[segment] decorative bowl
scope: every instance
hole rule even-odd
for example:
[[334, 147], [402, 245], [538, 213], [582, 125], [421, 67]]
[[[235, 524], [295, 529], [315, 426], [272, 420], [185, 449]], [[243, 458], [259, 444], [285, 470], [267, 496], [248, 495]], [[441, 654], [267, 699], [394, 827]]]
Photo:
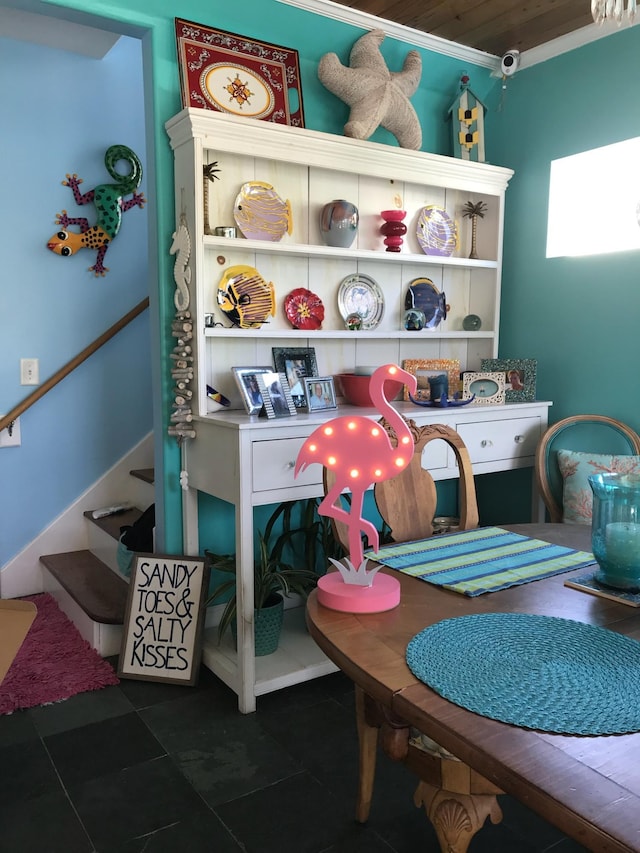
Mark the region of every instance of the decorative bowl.
[[[343, 373], [335, 376], [336, 382], [341, 389], [346, 402], [352, 405], [367, 407], [373, 407], [374, 405], [369, 393], [370, 376], [364, 375], [358, 375], [354, 373]], [[393, 400], [403, 391], [404, 383], [393, 380], [387, 380], [385, 383], [385, 395], [388, 400]]]

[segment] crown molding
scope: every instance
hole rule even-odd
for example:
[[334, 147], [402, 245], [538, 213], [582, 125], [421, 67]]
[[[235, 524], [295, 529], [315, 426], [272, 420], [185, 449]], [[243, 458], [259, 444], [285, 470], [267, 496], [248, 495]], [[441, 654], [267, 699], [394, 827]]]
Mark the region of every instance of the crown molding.
[[276, 0], [282, 3], [369, 30], [374, 29], [383, 29], [386, 35], [406, 43], [461, 60], [471, 64], [495, 70], [500, 64], [500, 59], [494, 55], [469, 47], [402, 25], [387, 20], [383, 18], [336, 3], [331, 0]]
[[521, 69], [535, 65], [579, 48], [598, 40], [607, 37], [631, 26], [637, 26], [640, 22], [638, 18], [634, 23], [618, 25], [612, 21], [607, 22], [600, 25], [594, 23], [552, 40], [522, 53], [520, 67]]
[[[396, 38], [406, 43], [479, 66], [489, 68], [494, 76], [501, 77], [500, 57], [435, 36], [329, 0], [275, 0], [278, 2], [366, 29], [383, 29], [388, 36]], [[592, 24], [528, 50], [520, 53], [520, 70], [543, 62], [613, 34], [626, 27], [640, 24], [640, 17], [632, 24], [623, 24], [619, 26], [614, 22], [607, 22], [601, 25]]]

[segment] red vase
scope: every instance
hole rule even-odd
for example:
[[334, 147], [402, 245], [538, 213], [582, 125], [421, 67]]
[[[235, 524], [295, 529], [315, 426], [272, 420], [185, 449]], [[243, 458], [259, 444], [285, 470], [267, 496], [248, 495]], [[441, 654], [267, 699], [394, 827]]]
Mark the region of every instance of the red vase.
[[381, 234], [385, 237], [384, 241], [387, 252], [400, 252], [403, 241], [403, 237], [407, 231], [407, 227], [402, 220], [406, 217], [406, 211], [402, 210], [395, 209], [381, 211], [381, 217], [385, 220], [384, 224], [380, 227]]

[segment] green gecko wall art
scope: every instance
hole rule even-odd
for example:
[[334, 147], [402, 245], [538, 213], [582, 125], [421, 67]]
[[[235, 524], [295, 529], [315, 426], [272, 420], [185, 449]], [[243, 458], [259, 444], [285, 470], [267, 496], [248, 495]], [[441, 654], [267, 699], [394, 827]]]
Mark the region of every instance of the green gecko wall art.
[[[108, 269], [103, 262], [109, 245], [120, 229], [123, 213], [135, 206], [143, 208], [146, 200], [143, 194], [137, 192], [142, 180], [142, 164], [137, 155], [125, 145], [113, 145], [107, 149], [104, 159], [106, 169], [114, 182], [97, 185], [94, 189], [82, 194], [79, 189], [82, 180], [75, 174], [68, 174], [62, 184], [71, 188], [77, 205], [84, 205], [93, 201], [97, 215], [96, 223], [91, 227], [87, 218], [81, 217], [69, 217], [66, 210], [56, 215], [56, 224], [63, 227], [47, 241], [47, 249], [67, 258], [83, 248], [97, 249], [96, 263], [88, 268], [98, 276], [104, 276]], [[122, 160], [129, 164], [129, 173], [121, 176], [116, 169], [116, 164]], [[68, 231], [70, 225], [80, 226], [80, 232]], [[122, 197], [131, 193], [132, 197], [126, 200]]]

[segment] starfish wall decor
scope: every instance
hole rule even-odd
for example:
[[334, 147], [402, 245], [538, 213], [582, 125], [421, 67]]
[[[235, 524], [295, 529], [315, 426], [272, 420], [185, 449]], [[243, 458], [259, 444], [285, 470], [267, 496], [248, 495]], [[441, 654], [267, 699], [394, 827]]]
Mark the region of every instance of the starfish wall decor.
[[351, 107], [349, 120], [344, 127], [344, 136], [364, 140], [368, 139], [380, 125], [390, 131], [397, 139], [400, 147], [419, 150], [422, 143], [422, 133], [419, 119], [409, 99], [416, 91], [420, 81], [422, 68], [420, 54], [415, 50], [409, 51], [405, 59], [402, 72], [390, 72], [379, 49], [385, 35], [382, 30], [374, 30], [357, 39], [350, 53], [349, 66], [344, 66], [334, 52], [322, 56], [318, 68], [318, 77], [324, 86]]

